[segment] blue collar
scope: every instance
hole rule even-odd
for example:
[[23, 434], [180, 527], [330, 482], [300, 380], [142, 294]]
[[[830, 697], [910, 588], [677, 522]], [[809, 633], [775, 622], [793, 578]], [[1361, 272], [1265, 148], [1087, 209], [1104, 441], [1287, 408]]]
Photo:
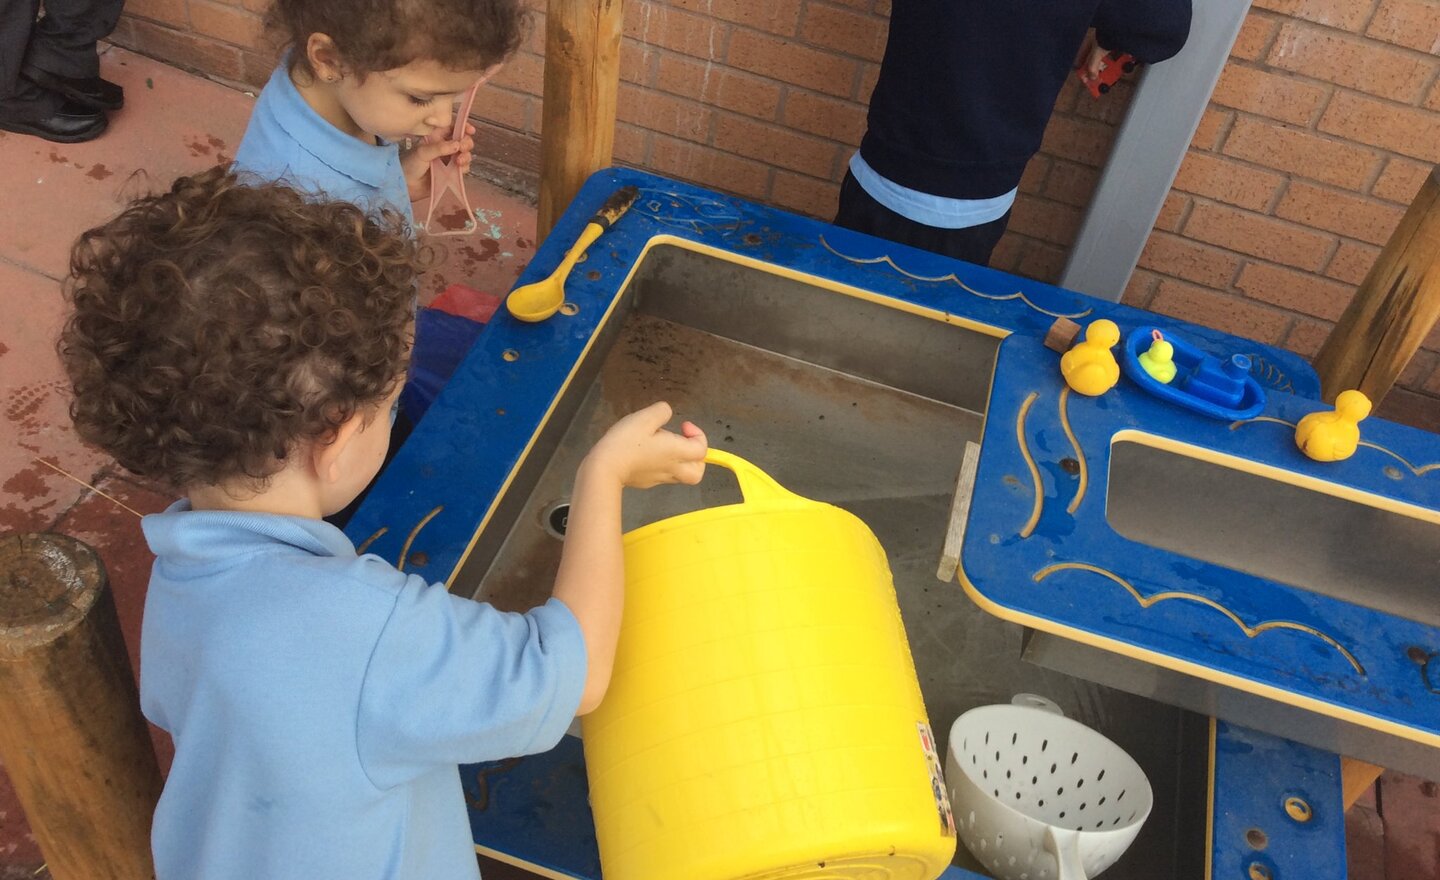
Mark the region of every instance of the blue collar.
[[202, 570], [227, 567], [238, 559], [262, 552], [298, 553], [326, 557], [355, 557], [355, 546], [339, 529], [322, 520], [275, 514], [228, 511], [193, 511], [188, 500], [181, 499], [159, 514], [151, 514], [142, 518], [142, 529], [153, 553], [166, 565], [198, 566]]
[[376, 189], [383, 189], [388, 177], [387, 171], [392, 161], [398, 161], [398, 145], [392, 143], [368, 144], [340, 130], [317, 113], [297, 90], [289, 75], [289, 57], [288, 52], [273, 72], [265, 91], [274, 96], [269, 108], [276, 123], [299, 145], [316, 159], [340, 174]]

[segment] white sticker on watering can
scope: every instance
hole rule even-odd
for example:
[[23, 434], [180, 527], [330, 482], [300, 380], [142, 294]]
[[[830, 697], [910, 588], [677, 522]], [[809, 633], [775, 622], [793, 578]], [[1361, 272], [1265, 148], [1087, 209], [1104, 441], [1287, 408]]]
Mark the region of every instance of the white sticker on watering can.
[[956, 830], [948, 794], [948, 790], [944, 782], [932, 731], [928, 722], [917, 722], [917, 728], [925, 755], [938, 815], [942, 832], [946, 837], [956, 837]]

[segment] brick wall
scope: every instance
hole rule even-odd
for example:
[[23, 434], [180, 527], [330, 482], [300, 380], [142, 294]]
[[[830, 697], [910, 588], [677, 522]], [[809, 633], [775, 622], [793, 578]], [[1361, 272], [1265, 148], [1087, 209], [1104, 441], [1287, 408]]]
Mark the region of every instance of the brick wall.
[[[1126, 293], [1126, 301], [1288, 347], [1307, 356], [1315, 353], [1440, 153], [1440, 4], [1433, 0], [1256, 0]], [[831, 216], [846, 161], [864, 130], [865, 107], [882, 55], [890, 0], [627, 0], [615, 153], [617, 161], [826, 219]], [[1097, 102], [1072, 84], [1061, 93], [1041, 152], [1025, 174], [1009, 231], [995, 253], [995, 266], [1046, 281], [1057, 278], [1130, 95], [1126, 84]], [[116, 42], [176, 64], [251, 86], [261, 85], [274, 64], [258, 19], [268, 0], [128, 0]], [[544, 18], [539, 16], [527, 44], [481, 97], [479, 152], [488, 171], [533, 187], [538, 161]], [[1440, 430], [1440, 336], [1434, 332], [1382, 410], [1391, 417]]]

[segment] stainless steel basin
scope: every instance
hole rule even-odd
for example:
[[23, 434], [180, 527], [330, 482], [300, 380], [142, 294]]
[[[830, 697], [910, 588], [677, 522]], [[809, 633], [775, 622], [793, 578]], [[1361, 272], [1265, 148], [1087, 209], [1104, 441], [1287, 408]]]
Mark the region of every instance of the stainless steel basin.
[[[1200, 716], [1021, 661], [1022, 631], [974, 607], [957, 585], [935, 578], [965, 441], [979, 440], [999, 340], [997, 336], [896, 308], [893, 301], [842, 293], [677, 246], [660, 245], [646, 253], [622, 298], [452, 584], [454, 590], [518, 611], [547, 598], [559, 556], [566, 495], [579, 460], [608, 425], [624, 413], [661, 398], [706, 430], [712, 444], [749, 458], [794, 492], [849, 509], [868, 524], [886, 548], [932, 725], [942, 741], [960, 712], [1023, 692], [1040, 693], [1125, 747], [1146, 770], [1156, 791], [1156, 808], [1140, 838], [1107, 878], [1198, 877], [1202, 874], [1205, 794], [1205, 721]], [[684, 511], [739, 500], [729, 475], [713, 470], [699, 487], [665, 487], [625, 496], [627, 529]], [[959, 863], [975, 868], [961, 845]]]

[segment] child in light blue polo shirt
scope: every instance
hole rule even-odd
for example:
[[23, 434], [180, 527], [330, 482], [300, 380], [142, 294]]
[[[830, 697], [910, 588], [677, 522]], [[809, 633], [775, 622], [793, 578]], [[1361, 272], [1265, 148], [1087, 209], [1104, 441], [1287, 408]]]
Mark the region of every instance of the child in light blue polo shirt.
[[141, 644], [141, 702], [146, 716], [173, 736], [176, 756], [154, 816], [152, 841], [158, 880], [477, 880], [478, 870], [457, 764], [549, 750], [573, 719], [597, 706], [610, 679], [623, 601], [621, 488], [699, 481], [707, 442], [690, 422], [677, 435], [663, 429], [671, 410], [662, 402], [620, 420], [587, 455], [576, 474], [566, 541], [551, 600], [526, 614], [502, 613], [363, 554], [322, 517], [342, 507], [372, 479], [386, 453], [391, 408], [405, 374], [417, 247], [393, 212], [374, 219], [350, 203], [313, 200], [281, 185], [242, 186], [224, 169], [213, 169], [136, 203], [77, 243], [67, 290], [72, 303], [60, 348], [74, 391], [72, 411], [79, 434], [137, 473], [173, 484], [186, 497], [142, 524], [155, 561], [146, 601]]
[[266, 180], [282, 180], [297, 188], [353, 202], [370, 211], [390, 207], [413, 223], [411, 201], [427, 196], [431, 161], [454, 154], [462, 171], [469, 166], [473, 125], [461, 141], [452, 141], [454, 102], [482, 77], [512, 54], [521, 41], [524, 15], [520, 0], [375, 0], [357, 5], [316, 0], [274, 0], [268, 21], [291, 45], [260, 95], [235, 159], [235, 170]]

